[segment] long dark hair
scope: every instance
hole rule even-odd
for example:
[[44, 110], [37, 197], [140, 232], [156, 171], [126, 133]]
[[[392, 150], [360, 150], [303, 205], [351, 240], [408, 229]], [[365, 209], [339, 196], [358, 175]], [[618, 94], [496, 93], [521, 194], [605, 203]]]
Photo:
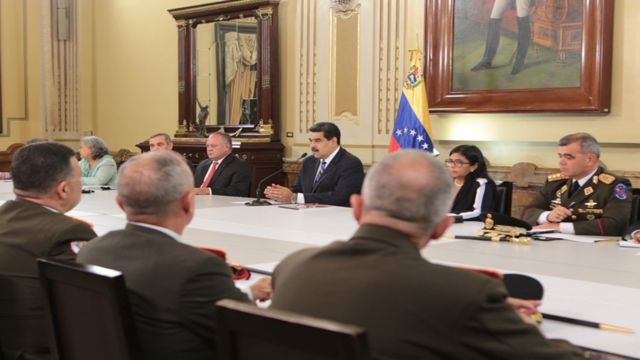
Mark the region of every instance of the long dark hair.
[[475, 178], [483, 178], [490, 179], [488, 174], [487, 167], [484, 156], [481, 151], [477, 146], [473, 145], [458, 145], [450, 151], [449, 155], [456, 153], [458, 153], [465, 157], [469, 161], [470, 165], [478, 165], [475, 171], [471, 172], [468, 176], [471, 175]]

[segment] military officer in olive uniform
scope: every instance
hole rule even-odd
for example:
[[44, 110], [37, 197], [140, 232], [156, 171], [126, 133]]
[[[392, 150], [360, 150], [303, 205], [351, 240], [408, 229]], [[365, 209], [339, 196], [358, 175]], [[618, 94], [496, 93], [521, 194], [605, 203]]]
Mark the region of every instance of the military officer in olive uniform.
[[37, 266], [36, 258], [48, 258], [60, 261], [75, 261], [76, 254], [83, 243], [97, 236], [88, 224], [64, 215], [78, 204], [81, 198], [81, 170], [73, 149], [61, 144], [44, 142], [27, 145], [18, 150], [12, 160], [11, 170], [15, 200], [9, 200], [0, 206], [0, 359], [11, 360], [46, 360], [51, 359], [48, 329]]
[[544, 186], [525, 210], [523, 216], [526, 221], [540, 229], [551, 229], [564, 233], [583, 235], [597, 235], [618, 236], [623, 234], [627, 226], [631, 208], [630, 184], [628, 180], [609, 173], [599, 166], [600, 146], [594, 137], [586, 133], [577, 133], [568, 135], [560, 139], [558, 152], [560, 172], [549, 176]]

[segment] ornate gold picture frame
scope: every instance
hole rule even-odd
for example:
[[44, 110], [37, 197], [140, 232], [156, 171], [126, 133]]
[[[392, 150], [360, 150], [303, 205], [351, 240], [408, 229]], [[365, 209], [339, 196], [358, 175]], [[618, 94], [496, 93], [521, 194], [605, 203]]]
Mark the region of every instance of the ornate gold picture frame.
[[[613, 0], [518, 0], [514, 2], [507, 0], [427, 0], [425, 19], [426, 79], [431, 113], [544, 112], [586, 112], [606, 114], [610, 112], [613, 17]], [[499, 28], [499, 45], [494, 47], [494, 57], [485, 60], [491, 40], [491, 17]], [[519, 46], [523, 39], [529, 48], [524, 61], [518, 66]], [[502, 12], [495, 10], [501, 2], [508, 3]], [[525, 11], [515, 8], [523, 3], [527, 6]]]

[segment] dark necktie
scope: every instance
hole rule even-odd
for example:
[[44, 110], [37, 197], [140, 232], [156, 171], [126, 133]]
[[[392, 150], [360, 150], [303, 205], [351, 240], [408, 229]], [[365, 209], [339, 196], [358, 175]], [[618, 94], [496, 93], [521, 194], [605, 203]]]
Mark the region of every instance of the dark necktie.
[[321, 178], [323, 173], [324, 172], [326, 168], [326, 164], [327, 164], [325, 160], [322, 160], [320, 166], [319, 171], [318, 171], [314, 180], [313, 185], [315, 187]]
[[573, 181], [568, 194], [568, 197], [570, 197], [577, 192], [580, 187], [580, 186], [578, 181]]

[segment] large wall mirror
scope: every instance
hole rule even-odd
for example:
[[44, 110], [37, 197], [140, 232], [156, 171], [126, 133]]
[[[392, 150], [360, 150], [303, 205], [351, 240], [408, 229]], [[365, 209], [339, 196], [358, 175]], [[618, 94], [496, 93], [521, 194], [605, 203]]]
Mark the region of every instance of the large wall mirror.
[[196, 58], [195, 67], [196, 89], [196, 112], [200, 114], [201, 108], [209, 111], [208, 125], [231, 125], [254, 126], [258, 123], [257, 104], [257, 64], [258, 60], [257, 21], [254, 17], [203, 24], [196, 27]]
[[235, 0], [168, 10], [178, 24], [179, 56], [179, 129], [175, 137], [201, 137], [224, 126], [225, 131], [236, 134], [240, 137], [270, 138], [266, 141], [279, 141], [279, 121], [277, 59], [277, 0]]

